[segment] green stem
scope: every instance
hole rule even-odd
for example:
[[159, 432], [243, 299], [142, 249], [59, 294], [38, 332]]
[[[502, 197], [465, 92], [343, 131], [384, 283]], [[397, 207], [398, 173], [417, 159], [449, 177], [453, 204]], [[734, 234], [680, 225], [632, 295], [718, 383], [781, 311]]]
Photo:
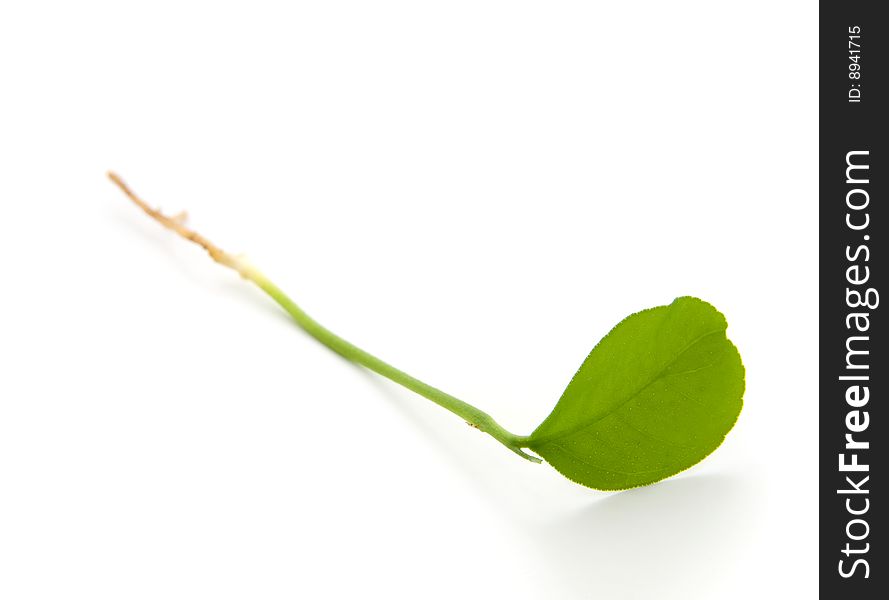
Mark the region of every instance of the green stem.
[[540, 463], [540, 459], [524, 452], [527, 436], [519, 436], [508, 431], [498, 424], [490, 415], [479, 409], [415, 378], [356, 346], [335, 334], [314, 320], [278, 287], [255, 269], [249, 268], [239, 268], [241, 274], [260, 288], [285, 310], [300, 327], [317, 340], [338, 354], [383, 376], [428, 399], [459, 416], [469, 424], [492, 436], [512, 451], [530, 461]]
[[184, 226], [185, 214], [169, 217], [146, 203], [134, 193], [118, 175], [109, 171], [108, 178], [118, 186], [125, 195], [148, 215], [165, 227], [203, 248], [214, 261], [234, 270], [259, 287], [286, 311], [300, 327], [320, 342], [347, 359], [355, 362], [415, 392], [458, 415], [471, 425], [490, 435], [514, 452], [531, 461], [541, 463], [540, 459], [525, 453], [522, 449], [527, 448], [528, 437], [512, 434], [499, 425], [490, 415], [401, 371], [343, 339], [316, 322], [279, 288], [258, 271], [217, 247], [197, 232]]

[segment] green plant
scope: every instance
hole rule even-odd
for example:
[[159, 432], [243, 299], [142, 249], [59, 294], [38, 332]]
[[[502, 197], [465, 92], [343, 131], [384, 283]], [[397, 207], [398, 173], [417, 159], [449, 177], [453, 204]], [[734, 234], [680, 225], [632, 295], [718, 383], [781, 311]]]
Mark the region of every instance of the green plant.
[[726, 336], [726, 319], [712, 305], [694, 297], [679, 297], [669, 305], [643, 310], [624, 319], [598, 343], [579, 368], [550, 415], [528, 436], [516, 435], [504, 429], [487, 413], [415, 378], [359, 348], [320, 325], [256, 268], [216, 247], [205, 238], [184, 225], [184, 217], [170, 217], [144, 203], [115, 173], [108, 176], [141, 209], [161, 224], [204, 248], [214, 261], [232, 269], [264, 291], [289, 314], [300, 327], [328, 348], [446, 408], [527, 460], [540, 463], [541, 459], [525, 451], [535, 452], [570, 480], [599, 490], [618, 490], [650, 484], [683, 471], [703, 459], [719, 446], [741, 413], [745, 371], [738, 351]]

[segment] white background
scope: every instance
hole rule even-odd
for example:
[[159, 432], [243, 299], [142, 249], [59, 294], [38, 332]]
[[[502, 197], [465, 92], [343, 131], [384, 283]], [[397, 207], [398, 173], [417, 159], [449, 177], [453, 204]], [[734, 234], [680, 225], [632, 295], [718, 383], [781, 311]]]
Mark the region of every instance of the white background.
[[[816, 596], [817, 16], [813, 2], [415, 2], [4, 2], [0, 11], [0, 252], [0, 598], [443, 598], [664, 599], [809, 598]], [[115, 168], [153, 205], [190, 212], [192, 225], [230, 251], [242, 251], [319, 320], [372, 353], [492, 413], [507, 429], [528, 434], [548, 413], [576, 368], [598, 339], [628, 313], [692, 293], [724, 311], [748, 371], [744, 412], [723, 446], [702, 464], [662, 484], [623, 493], [605, 494], [574, 485], [550, 468], [523, 461], [429, 402], [342, 360], [293, 327], [267, 298], [137, 212], [103, 176]]]

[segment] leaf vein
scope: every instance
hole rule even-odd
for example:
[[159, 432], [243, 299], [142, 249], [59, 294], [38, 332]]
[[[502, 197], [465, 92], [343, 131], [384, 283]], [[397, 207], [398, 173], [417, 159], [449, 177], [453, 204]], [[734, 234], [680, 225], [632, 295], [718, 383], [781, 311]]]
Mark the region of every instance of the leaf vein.
[[548, 442], [557, 437], [569, 436], [592, 426], [611, 415], [636, 398], [646, 389], [666, 376], [665, 373], [668, 368], [678, 360], [687, 352], [705, 338], [720, 333], [724, 333], [723, 327], [715, 330], [707, 332], [694, 339], [664, 365], [654, 377], [644, 385], [635, 391], [629, 394], [625, 399], [615, 406], [613, 410], [585, 423], [582, 423], [573, 428], [564, 432], [556, 432], [544, 437], [537, 441], [538, 444], [543, 444]]
[[681, 444], [668, 440], [659, 438], [647, 431], [638, 428], [622, 417], [618, 412], [613, 413], [614, 418], [622, 423], [630, 429], [658, 443], [684, 449], [694, 449], [694, 446], [692, 446]]

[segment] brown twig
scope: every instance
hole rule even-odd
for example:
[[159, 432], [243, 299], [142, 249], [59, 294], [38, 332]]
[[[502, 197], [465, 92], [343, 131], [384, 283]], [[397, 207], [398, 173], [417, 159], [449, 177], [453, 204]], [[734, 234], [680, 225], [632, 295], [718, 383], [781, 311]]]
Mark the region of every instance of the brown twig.
[[151, 207], [134, 193], [129, 187], [116, 173], [110, 171], [106, 174], [112, 182], [117, 185], [126, 196], [154, 220], [188, 240], [202, 247], [215, 262], [235, 270], [242, 275], [246, 276], [247, 267], [235, 257], [222, 250], [197, 232], [185, 226], [186, 213], [180, 213], [172, 217], [166, 215], [159, 210]]

